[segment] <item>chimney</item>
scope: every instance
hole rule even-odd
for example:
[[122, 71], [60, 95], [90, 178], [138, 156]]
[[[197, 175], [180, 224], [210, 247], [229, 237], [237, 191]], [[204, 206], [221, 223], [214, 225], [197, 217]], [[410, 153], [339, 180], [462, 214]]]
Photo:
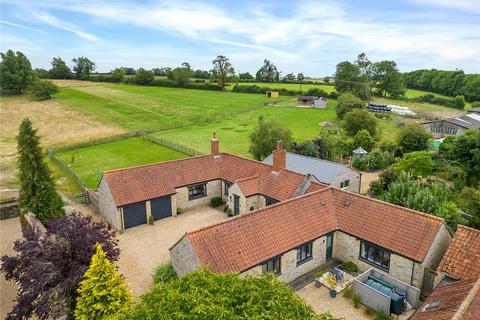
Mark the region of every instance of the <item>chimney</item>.
[[219, 142], [217, 138], [216, 139], [216, 134], [217, 133], [213, 132], [213, 136], [211, 142], [211, 153], [214, 157], [215, 156], [219, 155]]
[[275, 172], [279, 172], [286, 167], [286, 152], [283, 148], [283, 142], [281, 141], [277, 141], [277, 147], [273, 152], [273, 171]]

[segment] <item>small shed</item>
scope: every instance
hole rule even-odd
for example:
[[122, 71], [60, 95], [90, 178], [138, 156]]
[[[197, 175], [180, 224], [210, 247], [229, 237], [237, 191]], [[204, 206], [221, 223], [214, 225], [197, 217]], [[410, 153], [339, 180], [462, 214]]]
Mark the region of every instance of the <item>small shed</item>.
[[266, 91], [266, 96], [270, 98], [275, 98], [279, 96], [279, 92], [275, 91]]
[[362, 156], [368, 154], [368, 152], [362, 148], [360, 147], [358, 148], [353, 151], [353, 155], [356, 156]]
[[297, 99], [297, 105], [300, 106], [308, 107], [321, 108], [326, 108], [327, 106], [327, 99], [322, 97], [314, 96], [299, 96]]

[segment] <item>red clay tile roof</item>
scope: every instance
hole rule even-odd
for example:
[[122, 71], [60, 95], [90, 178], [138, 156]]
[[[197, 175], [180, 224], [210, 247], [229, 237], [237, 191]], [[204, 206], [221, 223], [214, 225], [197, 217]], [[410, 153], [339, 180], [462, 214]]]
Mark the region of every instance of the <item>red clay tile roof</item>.
[[303, 179], [305, 175], [288, 170], [283, 170], [279, 173], [272, 173], [272, 166], [256, 161], [225, 153], [221, 153], [217, 158], [210, 155], [189, 158], [116, 170], [106, 171], [103, 177], [106, 181], [114, 199], [116, 206], [121, 206], [132, 203], [148, 200], [175, 193], [175, 188], [210, 180], [221, 179], [231, 182], [247, 177], [260, 176], [260, 192], [271, 198], [282, 201], [290, 198]]
[[[475, 277], [468, 279], [459, 281], [438, 286], [409, 320], [480, 320], [480, 277]], [[432, 305], [439, 302], [438, 306]]]
[[261, 176], [258, 175], [254, 176], [241, 179], [236, 180], [236, 183], [239, 187], [245, 197], [246, 197], [257, 194], [260, 192], [260, 177]]
[[259, 264], [279, 254], [283, 253], [332, 231], [339, 230], [381, 246], [416, 261], [423, 261], [440, 227], [445, 222], [439, 218], [344, 191], [331, 187], [295, 198], [216, 224], [186, 234], [201, 262], [217, 272], [235, 271], [240, 272]]
[[480, 276], [480, 230], [478, 230], [461, 225], [459, 225], [455, 234], [454, 238], [440, 264], [438, 269], [446, 273], [450, 276], [461, 279], [476, 276]]

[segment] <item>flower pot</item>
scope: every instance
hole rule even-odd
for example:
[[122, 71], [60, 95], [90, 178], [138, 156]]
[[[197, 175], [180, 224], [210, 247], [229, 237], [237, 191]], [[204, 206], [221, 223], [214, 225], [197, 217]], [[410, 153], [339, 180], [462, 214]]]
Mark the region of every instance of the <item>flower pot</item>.
[[321, 287], [321, 282], [319, 280], [315, 280], [315, 287], [317, 288]]
[[330, 291], [330, 297], [332, 298], [336, 298], [337, 293], [336, 290], [332, 289], [330, 289], [329, 293]]

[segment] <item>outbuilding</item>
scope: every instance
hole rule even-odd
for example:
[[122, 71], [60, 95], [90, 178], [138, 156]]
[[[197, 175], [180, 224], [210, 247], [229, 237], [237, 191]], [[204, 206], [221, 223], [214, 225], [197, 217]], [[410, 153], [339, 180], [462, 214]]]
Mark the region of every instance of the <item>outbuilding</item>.
[[327, 106], [327, 99], [322, 97], [314, 96], [299, 96], [297, 99], [297, 104], [298, 106], [307, 107], [322, 108], [326, 108]]

